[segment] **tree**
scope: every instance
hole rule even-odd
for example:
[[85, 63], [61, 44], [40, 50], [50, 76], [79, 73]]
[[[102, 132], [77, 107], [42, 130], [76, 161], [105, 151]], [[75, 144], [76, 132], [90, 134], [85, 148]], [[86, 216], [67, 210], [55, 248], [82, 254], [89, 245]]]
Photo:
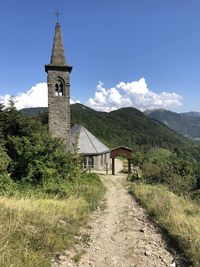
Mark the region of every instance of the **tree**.
[[4, 173], [8, 170], [7, 169], [10, 162], [10, 159], [6, 152], [3, 148], [4, 147], [0, 146], [0, 174]]
[[17, 110], [15, 106], [15, 102], [13, 97], [12, 96], [9, 100], [8, 106], [6, 107], [5, 112], [5, 119], [4, 136], [6, 140], [8, 136], [15, 136], [20, 135], [21, 129], [22, 131], [21, 122], [22, 118], [21, 113]]
[[13, 179], [20, 181], [27, 182], [35, 185], [44, 183], [51, 180], [56, 182], [60, 180], [67, 179], [71, 180], [76, 179], [79, 174], [80, 166], [80, 162], [76, 154], [77, 153], [73, 154], [65, 149], [67, 148], [61, 140], [56, 138], [51, 138], [48, 133], [38, 134], [38, 133], [31, 136], [16, 137], [14, 136], [9, 138], [9, 151], [12, 161], [10, 165], [10, 171], [12, 174]]
[[5, 123], [5, 108], [3, 104], [1, 102], [0, 105], [0, 142], [3, 143], [4, 143], [4, 139]]

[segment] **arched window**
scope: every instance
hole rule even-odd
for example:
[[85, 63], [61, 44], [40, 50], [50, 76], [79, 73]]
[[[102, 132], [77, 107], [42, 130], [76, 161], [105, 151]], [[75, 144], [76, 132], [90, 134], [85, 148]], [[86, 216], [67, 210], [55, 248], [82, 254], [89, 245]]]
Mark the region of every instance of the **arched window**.
[[61, 80], [57, 80], [55, 84], [55, 96], [63, 96], [64, 94], [64, 85], [62, 81]]

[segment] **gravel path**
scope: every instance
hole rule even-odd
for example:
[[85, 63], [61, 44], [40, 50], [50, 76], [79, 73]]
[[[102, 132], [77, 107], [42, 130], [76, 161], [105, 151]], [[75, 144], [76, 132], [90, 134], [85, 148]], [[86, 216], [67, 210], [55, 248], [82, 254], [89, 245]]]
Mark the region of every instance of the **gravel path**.
[[[180, 257], [171, 249], [169, 250], [167, 245], [160, 232], [148, 219], [144, 211], [128, 193], [128, 189], [126, 187], [126, 176], [122, 174], [114, 175], [100, 175], [107, 188], [107, 192], [105, 197], [106, 207], [103, 211], [99, 208], [92, 215], [87, 228], [83, 230], [82, 237], [77, 236], [77, 244], [74, 252], [66, 251], [65, 255], [61, 255], [60, 260], [60, 264], [54, 264], [51, 266], [82, 267], [133, 267], [153, 266], [157, 267], [162, 266], [184, 266], [183, 262], [180, 265]], [[80, 260], [76, 264], [74, 260]]]

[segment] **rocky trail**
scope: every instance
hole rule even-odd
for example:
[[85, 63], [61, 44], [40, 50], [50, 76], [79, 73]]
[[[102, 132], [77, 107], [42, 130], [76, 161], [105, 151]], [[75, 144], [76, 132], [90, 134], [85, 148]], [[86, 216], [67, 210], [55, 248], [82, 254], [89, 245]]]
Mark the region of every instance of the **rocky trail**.
[[170, 267], [187, 266], [181, 261], [181, 257], [167, 244], [160, 231], [148, 218], [145, 212], [129, 194], [126, 182], [126, 175], [122, 174], [119, 174], [114, 176], [108, 175], [101, 175], [103, 181], [107, 187], [107, 191], [105, 197], [106, 208], [102, 210], [99, 207], [92, 215], [89, 223], [80, 236], [76, 236], [77, 242], [74, 251], [66, 251], [65, 254], [59, 257], [59, 263], [52, 263], [53, 267], [59, 266], [72, 267], [138, 267], [149, 266], [153, 267], [166, 266]]

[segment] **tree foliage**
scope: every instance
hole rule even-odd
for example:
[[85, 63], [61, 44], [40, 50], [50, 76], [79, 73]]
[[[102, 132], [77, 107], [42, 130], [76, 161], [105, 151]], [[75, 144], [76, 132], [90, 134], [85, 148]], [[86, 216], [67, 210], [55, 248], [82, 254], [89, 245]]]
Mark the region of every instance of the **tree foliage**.
[[1, 145], [0, 147], [0, 174], [6, 172], [9, 164], [10, 163], [10, 159], [5, 150]]
[[190, 159], [186, 159], [176, 155], [176, 154], [171, 152], [170, 150], [157, 148], [158, 149], [151, 149], [144, 155], [142, 164], [140, 164], [142, 171], [143, 180], [147, 183], [155, 184], [160, 183], [167, 185], [176, 193], [183, 193], [187, 194], [199, 188], [199, 172], [200, 164], [195, 160], [191, 158]]
[[12, 174], [13, 179], [23, 181], [29, 182], [33, 184], [37, 184], [46, 182], [48, 180], [52, 180], [57, 181], [61, 179], [68, 179], [73, 180], [78, 174], [78, 166], [79, 162], [76, 159], [75, 155], [66, 150], [66, 147], [63, 142], [59, 139], [52, 138], [47, 134], [34, 134], [30, 137], [25, 136], [23, 137], [10, 137], [8, 145], [9, 145], [9, 151], [12, 161], [10, 165], [10, 171]]
[[1, 129], [0, 134], [1, 142], [4, 147], [0, 147], [0, 175], [1, 184], [5, 183], [5, 179], [21, 183], [28, 183], [32, 185], [43, 185], [49, 182], [54, 182], [64, 180], [70, 180], [75, 179], [80, 176], [80, 158], [78, 154], [68, 151], [64, 143], [59, 139], [53, 138], [49, 135], [44, 119], [43, 115], [39, 114], [36, 118], [29, 118], [25, 116], [19, 111], [15, 107], [12, 97], [7, 108], [0, 104], [0, 123]]

